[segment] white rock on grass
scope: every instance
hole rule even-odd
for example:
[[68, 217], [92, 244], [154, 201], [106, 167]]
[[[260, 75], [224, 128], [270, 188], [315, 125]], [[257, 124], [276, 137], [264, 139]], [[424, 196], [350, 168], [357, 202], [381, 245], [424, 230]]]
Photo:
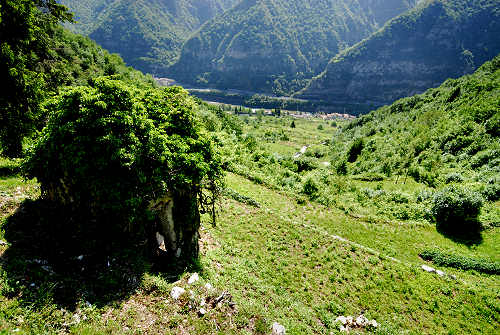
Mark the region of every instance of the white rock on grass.
[[213, 289], [213, 287], [210, 283], [206, 283], [204, 287], [205, 287], [205, 289], [209, 291]]
[[441, 277], [445, 276], [445, 273], [444, 272], [440, 270], [436, 270], [436, 273]]
[[178, 299], [186, 292], [184, 288], [178, 287], [173, 287], [170, 294], [173, 299], [176, 300]]
[[284, 326], [276, 322], [274, 322], [272, 326], [272, 335], [285, 335], [286, 331]]
[[432, 273], [432, 272], [436, 272], [437, 271], [433, 268], [426, 265], [422, 265], [421, 267], [424, 271]]
[[368, 326], [370, 326], [374, 328], [377, 328], [378, 326], [378, 324], [376, 320], [372, 320], [368, 322]]
[[204, 315], [208, 312], [203, 308], [200, 308], [199, 313], [202, 317]]
[[346, 325], [347, 323], [347, 318], [344, 316], [340, 316], [336, 318], [335, 322], [339, 322], [343, 325]]
[[356, 318], [356, 324], [359, 326], [364, 327], [368, 324], [369, 320], [363, 315], [361, 315]]
[[190, 284], [190, 285], [198, 281], [199, 280], [199, 276], [198, 273], [193, 273], [195, 274], [192, 274], [188, 280], [188, 284]]

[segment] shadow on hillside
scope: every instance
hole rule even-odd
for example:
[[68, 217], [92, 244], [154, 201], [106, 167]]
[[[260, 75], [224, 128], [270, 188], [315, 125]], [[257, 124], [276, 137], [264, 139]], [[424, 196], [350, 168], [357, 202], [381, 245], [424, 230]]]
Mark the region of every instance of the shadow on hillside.
[[[463, 231], [453, 232], [445, 230], [438, 226], [437, 227], [437, 231], [444, 236], [449, 239], [457, 243], [465, 245], [469, 247], [481, 244], [483, 241], [481, 230], [479, 229], [467, 231]], [[476, 226], [481, 226], [479, 224], [475, 225]]]
[[185, 269], [179, 266], [164, 266], [159, 269], [154, 269], [152, 256], [148, 254], [147, 238], [133, 240], [125, 238], [118, 238], [106, 229], [107, 221], [98, 223], [86, 218], [84, 214], [78, 216], [43, 200], [26, 200], [7, 220], [3, 227], [5, 231], [5, 237], [10, 245], [0, 259], [3, 268], [6, 272], [10, 295], [18, 297], [22, 305], [43, 309], [47, 302], [52, 301], [60, 308], [74, 310], [80, 301], [88, 302], [98, 307], [129, 297], [140, 287], [141, 279], [144, 272], [161, 271], [163, 277], [174, 282]]

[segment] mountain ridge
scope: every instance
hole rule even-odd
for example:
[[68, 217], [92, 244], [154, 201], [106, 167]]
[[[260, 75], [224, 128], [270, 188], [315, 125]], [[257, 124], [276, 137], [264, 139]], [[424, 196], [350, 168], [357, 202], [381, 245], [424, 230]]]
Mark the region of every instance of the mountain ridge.
[[443, 0], [426, 1], [420, 6], [392, 20], [388, 24], [368, 38], [345, 50], [330, 61], [324, 71], [313, 79], [305, 88], [293, 95], [295, 97], [333, 102], [354, 101], [361, 103], [372, 103], [385, 104], [403, 97], [421, 93], [429, 88], [438, 86], [445, 79], [471, 73], [481, 64], [497, 55], [500, 50], [500, 42], [496, 36], [500, 36], [500, 4], [494, 1], [484, 0], [476, 0], [470, 1], [458, 0], [451, 3]]

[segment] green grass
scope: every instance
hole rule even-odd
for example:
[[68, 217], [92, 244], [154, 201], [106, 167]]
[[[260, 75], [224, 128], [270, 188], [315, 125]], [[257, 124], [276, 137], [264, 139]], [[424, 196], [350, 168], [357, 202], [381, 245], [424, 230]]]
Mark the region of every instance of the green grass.
[[[138, 279], [138, 286], [119, 294], [116, 284], [110, 283], [112, 299], [80, 297], [72, 308], [57, 302], [55, 293], [60, 285], [78, 286], [77, 278], [56, 276], [47, 278], [38, 265], [19, 259], [17, 266], [27, 271], [16, 274], [5, 267], [9, 264], [2, 256], [0, 263], [0, 333], [19, 329], [19, 334], [68, 332], [78, 334], [124, 333], [173, 334], [269, 334], [273, 321], [285, 325], [288, 334], [337, 334], [338, 326], [333, 322], [337, 316], [363, 314], [381, 324], [376, 334], [462, 334], [471, 333], [494, 334], [500, 325], [499, 310], [500, 281], [498, 276], [438, 266], [445, 273], [456, 276], [457, 280], [422, 271], [421, 264], [434, 265], [419, 258], [421, 251], [438, 248], [448, 254], [500, 262], [500, 229], [494, 223], [481, 233], [481, 240], [474, 243], [463, 243], [440, 234], [425, 215], [429, 203], [416, 200], [422, 192], [433, 192], [433, 188], [403, 176], [384, 177], [382, 181], [366, 181], [356, 176], [336, 176], [332, 167], [320, 164], [332, 160], [329, 141], [339, 129], [319, 120], [295, 120], [296, 128], [289, 128], [290, 118], [264, 117], [260, 120], [251, 117], [243, 126], [242, 138], [251, 133], [257, 140], [257, 147], [250, 151], [242, 141], [227, 137], [226, 157], [241, 171], [226, 175], [226, 185], [230, 191], [222, 200], [217, 226], [212, 226], [208, 217], [203, 216], [200, 243], [202, 252], [197, 269], [187, 269], [178, 276], [151, 271], [147, 265]], [[0, 177], [0, 215], [4, 223], [26, 198], [36, 199], [40, 193], [38, 183], [10, 174]], [[311, 145], [304, 156], [319, 164], [314, 170], [296, 173], [296, 180], [288, 186], [279, 183], [284, 170], [269, 157], [292, 156], [305, 145]], [[498, 220], [499, 201], [487, 203], [482, 214], [482, 223]], [[301, 185], [308, 177], [316, 180], [321, 187], [318, 194], [312, 197], [301, 194]], [[193, 291], [194, 299], [187, 296], [175, 302], [168, 296], [173, 286], [180, 286]], [[191, 287], [186, 283], [192, 271], [200, 272], [201, 280]], [[224, 291], [231, 295], [219, 306], [211, 304]], [[126, 263], [110, 269], [131, 277]], [[205, 316], [198, 315], [201, 299], [205, 299], [208, 312]], [[0, 254], [6, 254], [11, 246], [2, 245]], [[212, 283], [214, 291], [206, 291], [204, 283]], [[262, 177], [262, 183], [249, 181], [254, 176]], [[282, 129], [288, 140], [277, 138]], [[323, 130], [316, 129], [323, 123]]]

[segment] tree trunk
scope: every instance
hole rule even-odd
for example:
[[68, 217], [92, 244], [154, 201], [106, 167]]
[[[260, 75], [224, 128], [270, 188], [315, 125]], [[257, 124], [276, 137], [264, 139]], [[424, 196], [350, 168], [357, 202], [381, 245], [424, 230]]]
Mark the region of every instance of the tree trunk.
[[159, 221], [157, 227], [156, 238], [158, 247], [166, 253], [169, 259], [182, 262], [188, 262], [198, 258], [199, 252], [198, 240], [199, 236], [200, 217], [198, 209], [196, 193], [192, 190], [188, 191], [177, 191], [153, 202], [151, 209], [158, 215]]

